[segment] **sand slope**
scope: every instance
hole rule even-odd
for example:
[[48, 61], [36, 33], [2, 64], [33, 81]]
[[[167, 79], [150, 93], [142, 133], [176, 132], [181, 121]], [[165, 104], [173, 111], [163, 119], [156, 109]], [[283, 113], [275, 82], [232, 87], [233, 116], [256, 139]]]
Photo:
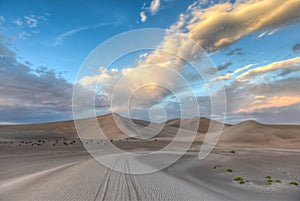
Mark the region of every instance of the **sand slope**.
[[276, 148], [299, 148], [300, 142], [300, 125], [276, 125], [262, 124], [252, 120], [250, 120], [234, 125], [225, 129], [224, 130], [219, 142], [219, 145], [227, 146], [244, 147], [253, 147]]
[[230, 126], [229, 124], [223, 124], [217, 121], [212, 120], [204, 117], [193, 117], [195, 118], [183, 119], [172, 119], [167, 121], [166, 124], [170, 126], [178, 128], [182, 125], [179, 124], [184, 120], [186, 122], [186, 126], [184, 126], [181, 128], [188, 129], [192, 126], [196, 126], [198, 127], [197, 131], [201, 133], [205, 133], [208, 131], [210, 124], [215, 127], [224, 126], [224, 129]]

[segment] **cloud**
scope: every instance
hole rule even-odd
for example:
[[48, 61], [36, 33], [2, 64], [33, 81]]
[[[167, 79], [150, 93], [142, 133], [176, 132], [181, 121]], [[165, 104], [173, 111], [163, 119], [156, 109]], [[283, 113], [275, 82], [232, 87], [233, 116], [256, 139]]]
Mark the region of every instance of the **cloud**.
[[0, 16], [0, 25], [2, 25], [5, 21], [5, 20], [4, 16]]
[[[207, 50], [212, 51], [216, 51], [233, 43], [245, 35], [261, 30], [275, 29], [300, 19], [300, 15], [297, 9], [300, 9], [300, 1], [292, 1], [290, 0], [283, 2], [279, 0], [267, 0], [263, 1], [253, 0], [243, 2], [238, 0], [234, 5], [229, 2], [214, 5], [203, 9], [201, 2], [197, 2], [189, 6], [185, 13], [180, 14], [178, 21], [169, 27], [166, 33], [166, 37], [159, 46], [163, 49], [183, 55], [189, 62], [199, 60], [199, 52], [193, 50], [197, 49], [195, 43], [190, 42], [185, 38], [191, 38], [197, 43], [202, 46]], [[172, 63], [174, 69], [179, 69], [186, 63], [179, 59], [174, 59], [172, 56], [163, 54], [159, 51], [155, 51], [149, 54], [143, 63], [145, 64], [158, 63], [164, 63], [168, 64]], [[241, 49], [236, 49], [229, 54], [239, 53]], [[231, 76], [227, 75], [222, 78], [228, 79]]]
[[147, 17], [144, 11], [143, 10], [140, 14], [141, 20], [141, 22], [145, 22], [147, 19]]
[[56, 37], [54, 43], [51, 45], [54, 46], [62, 45], [65, 39], [74, 35], [80, 32], [84, 31], [101, 27], [105, 26], [114, 25], [119, 25], [121, 23], [118, 19], [116, 22], [108, 23], [99, 23], [92, 25], [88, 26], [84, 26], [69, 30], [63, 33]]
[[212, 79], [209, 81], [217, 81], [224, 80], [228, 80], [234, 77], [234, 75], [239, 74], [239, 73], [252, 67], [255, 64], [250, 64], [248, 65], [247, 65], [243, 67], [237, 69], [232, 73], [228, 73], [224, 75], [219, 76]]
[[[272, 63], [268, 65], [249, 70], [241, 75], [248, 75], [241, 80], [237, 78], [225, 86], [227, 101], [227, 114], [232, 121], [233, 122], [244, 120], [250, 118], [263, 122], [270, 123], [295, 123], [299, 124], [300, 115], [299, 111], [300, 107], [300, 94], [297, 93], [300, 89], [299, 69], [300, 68], [289, 68], [291, 61], [296, 61], [296, 58]], [[283, 69], [287, 68], [290, 76], [281, 76], [282, 72], [279, 68], [279, 66]], [[250, 66], [246, 66], [236, 70], [233, 74], [242, 72], [240, 69], [246, 70]], [[264, 81], [262, 82], [254, 81], [258, 77], [263, 77]]]
[[237, 80], [240, 81], [247, 81], [255, 79], [257, 76], [261, 76], [263, 74], [273, 72], [280, 71], [280, 75], [286, 75], [292, 72], [300, 71], [300, 57], [296, 57], [291, 59], [275, 62], [271, 63], [271, 64], [253, 69], [248, 71], [237, 77]]
[[[134, 71], [137, 66], [158, 64], [162, 66], [169, 67], [173, 70], [182, 73], [187, 62], [194, 63], [202, 60], [203, 56], [197, 47], [201, 45], [207, 50], [214, 52], [226, 47], [232, 44], [244, 36], [259, 31], [272, 31], [300, 19], [300, 15], [297, 11], [300, 7], [300, 2], [288, 0], [283, 2], [278, 0], [250, 0], [248, 1], [237, 1], [233, 5], [229, 2], [218, 4], [203, 8], [200, 2], [192, 4], [184, 13], [180, 14], [178, 21], [169, 27], [163, 40], [158, 46], [157, 49], [145, 55], [138, 60], [137, 65], [129, 68]], [[229, 115], [246, 116], [272, 108], [276, 111], [284, 107], [294, 109], [292, 105], [299, 104], [286, 101], [291, 105], [281, 105], [277, 108], [271, 104], [265, 104], [262, 108], [257, 107], [247, 113], [244, 109], [249, 108], [254, 101], [259, 101], [258, 97], [263, 97], [271, 103], [277, 96], [277, 100], [285, 100], [289, 97], [294, 97], [292, 93], [299, 91], [299, 87], [294, 87], [295, 81], [294, 77], [285, 78], [292, 72], [298, 72], [299, 66], [287, 65], [290, 61], [286, 60], [249, 70], [255, 64], [251, 64], [242, 67], [231, 73], [215, 78], [211, 75], [214, 81], [236, 78], [226, 85], [226, 90], [228, 98], [228, 107]], [[148, 93], [141, 93], [145, 96], [140, 99], [150, 104], [163, 99], [169, 94], [152, 86], [144, 90]], [[109, 92], [117, 80], [124, 75], [119, 69], [118, 71], [105, 72], [103, 76], [106, 80], [103, 84], [109, 98]], [[176, 91], [180, 91], [181, 88], [177, 86], [179, 82], [166, 73], [151, 72], [151, 67], [145, 74], [159, 76], [158, 78], [168, 83], [168, 86]], [[139, 76], [132, 77], [123, 87], [124, 97], [130, 92], [130, 87], [144, 78], [144, 74], [140, 73]], [[96, 82], [100, 77], [94, 76], [82, 78], [82, 82], [91, 84]], [[256, 83], [250, 81], [262, 75], [267, 78], [264, 82]], [[229, 53], [228, 55], [241, 54], [241, 50], [237, 48]], [[186, 38], [192, 38], [196, 43], [192, 42]], [[212, 68], [206, 65], [205, 70]], [[299, 100], [295, 98], [292, 100]]]
[[232, 65], [232, 62], [231, 61], [227, 61], [223, 63], [216, 68], [208, 68], [210, 69], [206, 70], [206, 73], [210, 74], [210, 75], [218, 73], [218, 72], [226, 69], [231, 65]]
[[[0, 87], [1, 94], [0, 101], [0, 122], [23, 123], [30, 123], [54, 121], [64, 120], [73, 118], [71, 113], [73, 84], [61, 77], [59, 73], [46, 67], [40, 67], [36, 69], [31, 69], [29, 63], [21, 63], [17, 60], [18, 56], [5, 45], [1, 39], [0, 44], [0, 80], [1, 78]], [[105, 97], [97, 96], [96, 97], [97, 102], [96, 107], [104, 107], [105, 103]], [[92, 93], [85, 89], [82, 89], [82, 93], [83, 97], [87, 93]], [[100, 102], [102, 98], [104, 102]]]
[[232, 63], [231, 61], [228, 61], [222, 64], [217, 67], [217, 70], [220, 71], [227, 69]]
[[300, 44], [295, 44], [293, 47], [293, 51], [296, 52], [300, 51]]
[[228, 56], [235, 55], [242, 55], [243, 53], [242, 52], [242, 48], [236, 48], [232, 50], [227, 53]]
[[40, 33], [39, 32], [39, 25], [40, 25], [47, 22], [47, 19], [48, 15], [44, 14], [39, 15], [33, 14], [30, 13], [30, 14], [20, 17], [15, 18], [10, 21], [12, 24], [17, 25], [18, 28], [17, 31], [18, 38], [22, 40], [26, 40], [27, 39], [34, 34]]
[[160, 0], [152, 0], [150, 4], [147, 8], [146, 3], [144, 3], [141, 9], [140, 16], [141, 22], [145, 22], [147, 19], [147, 15], [152, 15], [152, 16], [157, 14], [160, 8], [161, 4]]
[[149, 10], [152, 15], [157, 13], [158, 9], [159, 11], [160, 4], [160, 0], [153, 0], [150, 5], [150, 6]]
[[[237, 113], [250, 113], [255, 111], [264, 109], [269, 108], [278, 108], [286, 106], [290, 106], [300, 102], [300, 96], [275, 96], [267, 98], [266, 98], [263, 96], [256, 96], [253, 98], [257, 99], [259, 98], [264, 100], [253, 101], [249, 107], [237, 110]], [[260, 98], [260, 97], [264, 97], [265, 98]]]
[[237, 1], [233, 5], [229, 1], [221, 4], [217, 4], [201, 10], [201, 5], [195, 4], [189, 7], [184, 18], [188, 20], [181, 27], [187, 30], [187, 33], [195, 40], [199, 42], [202, 46], [208, 50], [213, 51], [223, 48], [235, 42], [244, 36], [257, 31], [266, 30], [275, 30], [287, 24], [295, 22], [300, 19], [300, 14], [298, 11], [300, 8], [300, 2], [293, 0], [282, 1], [280, 0], [267, 0], [263, 1], [257, 0], [251, 0], [247, 1]]

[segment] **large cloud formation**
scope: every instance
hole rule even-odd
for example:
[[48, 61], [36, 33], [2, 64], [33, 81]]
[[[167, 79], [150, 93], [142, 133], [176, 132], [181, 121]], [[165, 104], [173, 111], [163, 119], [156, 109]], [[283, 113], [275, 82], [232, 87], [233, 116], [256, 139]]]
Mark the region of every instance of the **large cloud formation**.
[[[84, 85], [95, 84], [102, 75], [106, 80], [107, 89], [105, 90], [108, 94], [112, 85], [122, 76], [141, 65], [147, 65], [158, 64], [162, 66], [170, 67], [174, 70], [178, 71], [182, 71], [182, 67], [188, 62], [200, 61], [202, 56], [199, 52], [198, 44], [210, 52], [214, 52], [219, 51], [247, 35], [259, 31], [265, 32], [279, 29], [283, 26], [296, 22], [300, 20], [300, 1], [296, 0], [251, 0], [247, 1], [237, 1], [233, 4], [228, 1], [224, 3], [216, 4], [203, 8], [201, 0], [189, 6], [186, 11], [180, 15], [178, 21], [170, 26], [163, 41], [158, 45], [158, 49], [150, 53], [143, 55], [138, 61], [136, 66], [121, 70], [100, 73], [101, 75], [85, 77], [80, 81]], [[219, 77], [211, 78], [211, 81], [230, 80], [237, 77], [227, 88], [229, 103], [228, 109], [231, 114], [243, 114], [245, 117], [255, 113], [261, 112], [265, 109], [284, 107], [298, 103], [298, 98], [290, 95], [284, 97], [275, 91], [276, 87], [287, 87], [286, 85], [280, 86], [284, 81], [285, 75], [298, 71], [298, 62], [299, 58], [294, 58], [289, 60], [276, 62], [250, 70], [256, 64], [250, 64]], [[267, 78], [270, 73], [276, 73], [281, 78], [270, 81], [274, 78], [270, 77], [268, 81], [254, 84], [246, 81], [255, 79], [255, 77], [264, 74]], [[164, 94], [157, 93], [158, 89], [153, 86], [151, 89], [157, 97], [163, 98]], [[162, 53], [162, 49], [168, 52], [175, 53], [182, 56], [185, 60], [172, 54]], [[260, 103], [254, 97], [264, 97], [264, 104]], [[206, 72], [216, 72], [207, 66]], [[168, 81], [168, 75], [159, 75]], [[137, 82], [139, 77], [132, 79], [132, 83]], [[286, 78], [285, 82], [289, 82], [292, 78]], [[277, 107], [275, 104], [277, 101], [281, 103]], [[185, 39], [190, 37], [194, 42]], [[269, 90], [270, 86], [274, 87], [273, 90]], [[175, 82], [171, 78], [169, 82]], [[271, 97], [270, 93], [274, 93]]]
[[[40, 67], [36, 69], [31, 69], [29, 65], [21, 63], [17, 59], [17, 55], [4, 44], [3, 40], [5, 39], [1, 35], [0, 46], [0, 89], [1, 93], [0, 102], [0, 124], [11, 123], [22, 123], [43, 122], [63, 120], [72, 118], [72, 100], [73, 84], [64, 79], [60, 74], [46, 67]], [[105, 97], [101, 96], [95, 97], [103, 100], [98, 102], [97, 107], [105, 107]], [[82, 94], [91, 93], [85, 89], [82, 89]]]
[[56, 72], [45, 67], [41, 67], [33, 71], [28, 65], [19, 62], [15, 53], [6, 47], [6, 46], [1, 39], [0, 48], [0, 80], [1, 78], [0, 87], [1, 94], [0, 103], [0, 122], [9, 122], [13, 123], [20, 122], [25, 123], [34, 121], [45, 120], [45, 121], [58, 120], [66, 118], [70, 118], [70, 114], [69, 114], [71, 103], [72, 84], [71, 84], [57, 74]]

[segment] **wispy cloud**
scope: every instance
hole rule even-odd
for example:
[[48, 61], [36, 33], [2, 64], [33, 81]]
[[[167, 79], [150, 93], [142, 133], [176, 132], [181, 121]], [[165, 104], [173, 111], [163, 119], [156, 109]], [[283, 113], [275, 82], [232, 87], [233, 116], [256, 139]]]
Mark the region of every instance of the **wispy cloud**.
[[49, 16], [49, 14], [45, 14], [38, 15], [34, 14], [30, 14], [20, 17], [14, 18], [9, 22], [17, 26], [18, 33], [17, 34], [19, 39], [24, 40], [28, 39], [31, 36], [40, 32], [39, 29], [39, 25], [47, 22], [47, 17]]
[[152, 1], [149, 6], [146, 6], [146, 3], [144, 3], [141, 9], [140, 16], [140, 18], [141, 22], [145, 22], [147, 19], [147, 15], [156, 15], [158, 12], [161, 6], [161, 4], [160, 0], [152, 0]]
[[74, 35], [80, 32], [84, 31], [101, 27], [106, 26], [113, 25], [117, 25], [121, 24], [120, 21], [115, 21], [117, 22], [105, 23], [98, 23], [93, 25], [87, 26], [83, 26], [73, 29], [67, 31], [63, 33], [56, 37], [54, 43], [51, 45], [55, 47], [56, 46], [62, 45], [65, 39]]
[[155, 14], [156, 14], [160, 7], [160, 0], [153, 0], [150, 5], [149, 11], [150, 11], [152, 15]]

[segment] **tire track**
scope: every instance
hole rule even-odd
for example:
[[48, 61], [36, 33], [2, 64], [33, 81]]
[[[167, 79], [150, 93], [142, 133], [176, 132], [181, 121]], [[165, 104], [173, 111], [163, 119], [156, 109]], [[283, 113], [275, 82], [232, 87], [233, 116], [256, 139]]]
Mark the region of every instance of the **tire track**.
[[[103, 201], [107, 193], [108, 189], [108, 184], [111, 176], [112, 170], [112, 168], [109, 168], [107, 167], [103, 177], [102, 182], [101, 182], [95, 197], [94, 200], [95, 201], [99, 200]], [[114, 167], [116, 163], [115, 159], [111, 164], [111, 167]]]
[[125, 173], [126, 179], [125, 178], [129, 192], [129, 200], [133, 201], [137, 201], [141, 199], [138, 199], [139, 197], [137, 190], [137, 188], [135, 186], [131, 177], [129, 165], [129, 161], [127, 159], [126, 162], [125, 166], [127, 170], [128, 173]]

